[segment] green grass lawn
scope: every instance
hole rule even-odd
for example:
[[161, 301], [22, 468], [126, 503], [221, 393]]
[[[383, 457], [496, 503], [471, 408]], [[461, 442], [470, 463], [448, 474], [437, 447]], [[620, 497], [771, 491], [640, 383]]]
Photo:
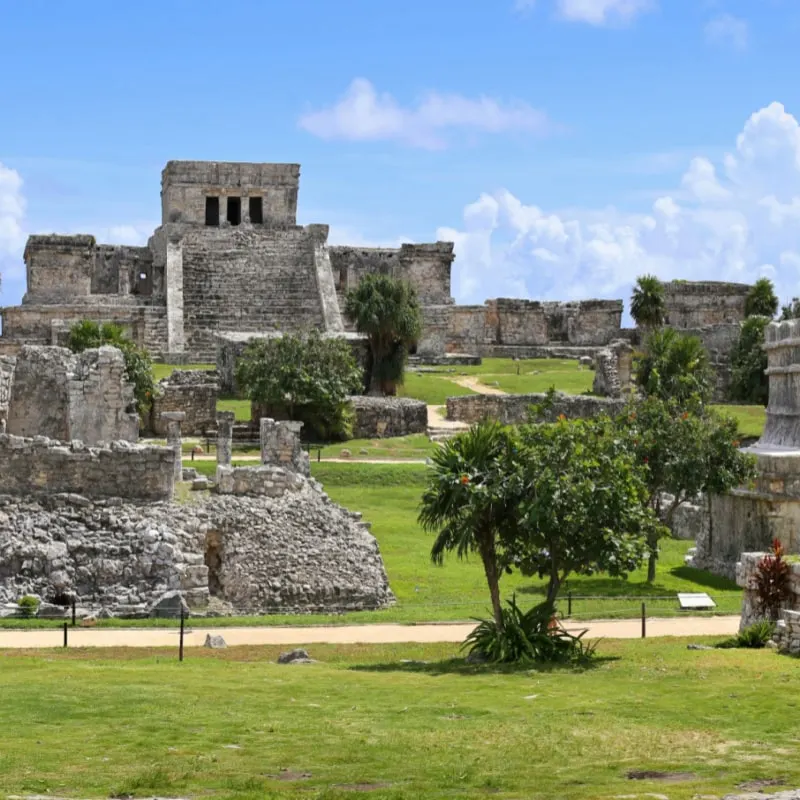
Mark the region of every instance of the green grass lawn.
[[217, 411], [233, 411], [235, 415], [235, 420], [241, 422], [248, 422], [251, 418], [251, 404], [250, 400], [230, 398], [220, 398], [217, 402]]
[[758, 405], [740, 405], [732, 404], [730, 405], [718, 405], [714, 407], [720, 411], [734, 417], [738, 424], [740, 433], [744, 437], [760, 437], [763, 432], [766, 419], [766, 411], [765, 407]]
[[403, 384], [398, 387], [398, 396], [407, 397], [424, 401], [427, 405], [445, 405], [447, 397], [475, 394], [473, 390], [454, 383], [452, 379], [459, 376], [454, 373], [428, 373], [406, 372]]
[[[75, 797], [204, 797], [214, 800], [261, 800], [265, 798], [348, 798], [364, 794], [380, 800], [488, 797], [539, 800], [596, 800], [622, 796], [667, 796], [672, 800], [731, 793], [747, 781], [781, 779], [790, 787], [800, 785], [800, 741], [795, 733], [799, 702], [791, 690], [800, 678], [800, 661], [767, 651], [735, 650], [686, 651], [686, 640], [602, 641], [594, 668], [512, 671], [464, 665], [453, 645], [309, 646], [317, 664], [284, 667], [273, 663], [280, 648], [239, 647], [222, 650], [191, 649], [180, 664], [174, 650], [58, 650], [29, 653], [7, 650], [0, 658], [0, 726], [7, 732], [0, 755], [3, 794]], [[629, 771], [683, 773], [673, 781], [629, 779]]]
[[[414, 459], [424, 459], [430, 455], [437, 446], [424, 433], [410, 436], [375, 439], [352, 439], [344, 442], [327, 445], [322, 447], [321, 458], [339, 458], [343, 449], [349, 451], [355, 459], [361, 458]], [[312, 450], [312, 458], [316, 458], [316, 450]]]

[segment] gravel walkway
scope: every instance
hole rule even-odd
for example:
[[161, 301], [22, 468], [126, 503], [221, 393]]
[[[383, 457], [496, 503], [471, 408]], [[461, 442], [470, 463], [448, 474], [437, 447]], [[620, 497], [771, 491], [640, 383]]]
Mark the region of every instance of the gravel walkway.
[[[353, 644], [358, 643], [460, 643], [474, 627], [472, 623], [435, 623], [418, 625], [382, 624], [330, 626], [198, 628], [187, 627], [184, 640], [187, 647], [203, 646], [207, 634], [222, 635], [228, 645], [295, 645], [321, 643]], [[178, 629], [91, 629], [76, 627], [68, 630], [69, 647], [168, 647], [177, 645]], [[738, 630], [739, 616], [702, 617], [653, 618], [647, 620], [647, 637], [680, 636], [732, 635]], [[577, 631], [588, 629], [588, 638], [639, 638], [641, 634], [641, 620], [569, 621], [565, 623], [568, 630]], [[63, 630], [0, 631], [0, 650], [62, 647]]]

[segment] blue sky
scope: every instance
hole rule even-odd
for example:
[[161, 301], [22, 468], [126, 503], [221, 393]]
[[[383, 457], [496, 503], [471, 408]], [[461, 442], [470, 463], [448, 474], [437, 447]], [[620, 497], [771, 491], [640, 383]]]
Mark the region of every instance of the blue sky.
[[143, 243], [158, 223], [160, 170], [168, 159], [290, 161], [302, 164], [299, 221], [331, 223], [331, 242], [381, 245], [446, 238], [456, 242], [452, 292], [459, 303], [501, 296], [541, 298], [628, 297], [634, 276], [646, 271], [668, 278], [752, 280], [763, 274], [773, 277], [784, 300], [800, 292], [800, 53], [800, 1], [791, 0], [405, 0], [404, 4], [373, 0], [149, 1], [131, 3], [0, 0], [0, 274], [0, 305], [17, 304], [25, 290], [22, 251], [28, 233], [87, 231], [108, 242]]

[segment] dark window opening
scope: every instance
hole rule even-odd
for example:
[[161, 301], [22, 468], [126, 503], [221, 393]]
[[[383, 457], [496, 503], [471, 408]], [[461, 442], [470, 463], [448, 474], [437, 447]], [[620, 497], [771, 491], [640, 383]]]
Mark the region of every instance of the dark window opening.
[[249, 197], [249, 212], [250, 222], [253, 224], [263, 224], [263, 201], [261, 197]]
[[206, 197], [205, 204], [205, 224], [208, 226], [219, 226], [219, 197]]
[[238, 226], [241, 222], [241, 198], [237, 197], [229, 197], [227, 201], [227, 220], [231, 225]]

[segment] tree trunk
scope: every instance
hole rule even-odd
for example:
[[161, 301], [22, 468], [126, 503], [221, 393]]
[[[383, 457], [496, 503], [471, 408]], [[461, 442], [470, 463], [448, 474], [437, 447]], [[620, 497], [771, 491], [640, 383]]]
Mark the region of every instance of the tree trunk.
[[657, 545], [651, 545], [648, 561], [647, 583], [653, 583], [656, 576], [656, 565], [658, 556], [657, 549]]
[[560, 589], [561, 581], [556, 569], [552, 569], [547, 588], [546, 601], [551, 608], [555, 608], [555, 603]]
[[496, 555], [493, 541], [480, 545], [480, 552], [490, 593], [494, 619], [497, 627], [499, 631], [504, 630], [502, 611], [499, 587], [499, 579], [496, 561]]

